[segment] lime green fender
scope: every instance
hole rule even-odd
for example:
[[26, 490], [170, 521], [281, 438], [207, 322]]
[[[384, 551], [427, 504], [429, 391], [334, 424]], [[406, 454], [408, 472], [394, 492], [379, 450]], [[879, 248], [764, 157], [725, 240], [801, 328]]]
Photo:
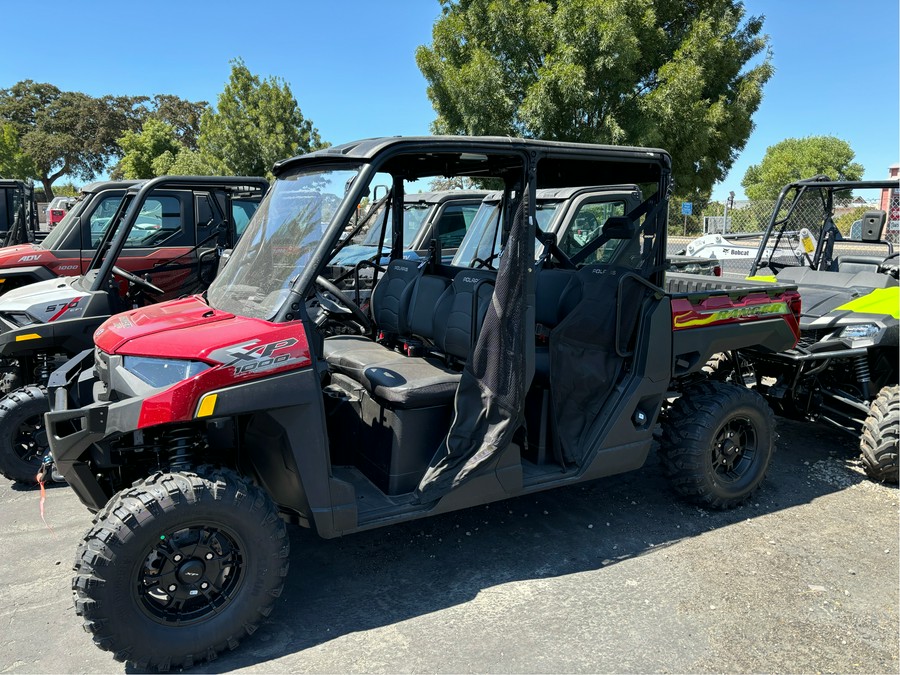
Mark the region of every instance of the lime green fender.
[[900, 320], [900, 287], [889, 287], [891, 288], [876, 289], [868, 294], [852, 300], [835, 309], [859, 313], [888, 315]]

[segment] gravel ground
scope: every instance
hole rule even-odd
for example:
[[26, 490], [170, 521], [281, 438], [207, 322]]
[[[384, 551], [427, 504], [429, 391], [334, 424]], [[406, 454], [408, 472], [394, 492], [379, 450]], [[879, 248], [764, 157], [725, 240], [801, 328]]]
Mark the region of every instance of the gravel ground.
[[[193, 672], [535, 672], [772, 672], [897, 673], [899, 625], [898, 490], [868, 482], [856, 461], [854, 444], [823, 427], [780, 420], [778, 451], [766, 485], [749, 505], [727, 512], [710, 512], [681, 503], [669, 490], [655, 456], [638, 472], [327, 542], [308, 531], [291, 528], [291, 569], [285, 591], [268, 620], [236, 650]], [[67, 487], [48, 490], [47, 519], [53, 534], [41, 523], [37, 491], [16, 489], [4, 481], [0, 486], [2, 517], [0, 583], [0, 673], [104, 673], [127, 670], [93, 645], [75, 615], [69, 585], [75, 545], [91, 520]]]

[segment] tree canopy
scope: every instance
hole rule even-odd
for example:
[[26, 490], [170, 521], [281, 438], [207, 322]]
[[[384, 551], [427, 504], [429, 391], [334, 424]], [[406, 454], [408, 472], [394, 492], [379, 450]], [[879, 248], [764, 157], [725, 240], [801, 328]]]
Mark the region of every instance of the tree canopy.
[[234, 59], [230, 77], [218, 99], [217, 110], [206, 110], [202, 117], [199, 145], [202, 158], [217, 175], [271, 175], [271, 167], [277, 160], [323, 147], [318, 131], [302, 113], [287, 83], [275, 76], [264, 80], [252, 74], [241, 59]]
[[740, 0], [441, 0], [442, 14], [433, 27], [433, 44], [417, 48], [416, 61], [428, 83], [428, 95], [438, 115], [432, 126], [435, 133], [509, 135], [569, 141], [661, 147], [671, 152], [677, 193], [708, 192], [714, 183], [723, 178], [754, 128], [751, 118], [761, 102], [763, 87], [774, 71], [768, 53], [752, 66], [750, 61], [767, 51], [768, 37], [762, 34], [763, 17], [746, 17]]
[[200, 121], [203, 113], [208, 107], [207, 101], [192, 102], [173, 95], [165, 94], [158, 94], [153, 97], [152, 104], [148, 117], [168, 124], [172, 129], [176, 140], [184, 147], [190, 150], [198, 150], [198, 138], [200, 130]]
[[138, 179], [152, 178], [158, 175], [154, 169], [154, 160], [165, 153], [169, 153], [174, 158], [184, 146], [178, 141], [174, 128], [170, 125], [158, 119], [150, 118], [145, 121], [140, 131], [133, 131], [129, 130], [118, 140], [123, 152], [123, 156], [112, 175], [113, 178]]
[[24, 179], [32, 177], [37, 173], [32, 161], [21, 149], [18, 134], [13, 125], [0, 121], [0, 177], [19, 179]]
[[65, 92], [53, 85], [24, 80], [7, 89], [0, 90], [0, 121], [11, 125], [18, 137], [22, 153], [30, 159], [35, 178], [41, 181], [48, 199], [53, 199], [52, 183], [65, 174], [88, 181], [105, 169], [111, 159], [119, 153], [118, 139], [126, 130], [138, 128], [142, 115], [140, 106], [146, 99], [140, 97], [114, 96], [92, 97], [80, 92]]
[[749, 199], [776, 199], [784, 186], [795, 181], [823, 174], [834, 180], [860, 180], [864, 172], [864, 166], [854, 161], [855, 153], [847, 142], [833, 136], [811, 136], [804, 138], [789, 138], [769, 147], [760, 163], [748, 168], [741, 183]]
[[39, 179], [49, 200], [53, 197], [52, 183], [65, 175], [86, 181], [107, 170], [112, 160], [120, 159], [111, 172], [113, 178], [150, 178], [162, 174], [233, 175], [268, 175], [275, 160], [323, 147], [318, 131], [301, 112], [288, 84], [274, 76], [264, 80], [250, 73], [241, 59], [233, 60], [230, 78], [218, 100], [218, 110], [211, 110], [206, 101], [193, 102], [174, 95], [92, 97], [80, 92], [66, 92], [51, 84], [24, 80], [0, 92], [0, 176]]

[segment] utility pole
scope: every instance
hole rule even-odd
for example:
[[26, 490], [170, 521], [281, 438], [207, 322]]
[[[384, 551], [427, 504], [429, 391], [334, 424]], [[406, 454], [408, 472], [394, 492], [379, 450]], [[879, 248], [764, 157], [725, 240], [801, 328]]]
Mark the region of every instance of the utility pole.
[[733, 208], [734, 198], [735, 194], [734, 191], [730, 191], [729, 196], [725, 203], [723, 220], [723, 224], [722, 235], [726, 234], [728, 227], [728, 222], [727, 220], [729, 208]]

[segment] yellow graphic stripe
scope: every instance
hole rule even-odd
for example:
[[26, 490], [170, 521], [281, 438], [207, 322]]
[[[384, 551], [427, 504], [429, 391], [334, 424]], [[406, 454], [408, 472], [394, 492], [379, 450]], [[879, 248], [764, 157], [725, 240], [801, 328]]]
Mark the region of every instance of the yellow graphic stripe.
[[752, 317], [756, 316], [776, 314], [783, 315], [789, 312], [786, 302], [777, 302], [720, 310], [716, 310], [709, 312], [700, 312], [702, 316], [691, 319], [686, 318], [687, 314], [674, 315], [673, 322], [674, 328], [683, 328], [707, 325], [719, 321]]
[[35, 333], [26, 334], [18, 335], [15, 337], [16, 342], [29, 340], [36, 339], [40, 339], [42, 335]]
[[877, 289], [864, 296], [854, 299], [836, 309], [860, 313], [889, 315], [896, 319], [900, 319], [900, 287], [893, 287], [889, 288]]

